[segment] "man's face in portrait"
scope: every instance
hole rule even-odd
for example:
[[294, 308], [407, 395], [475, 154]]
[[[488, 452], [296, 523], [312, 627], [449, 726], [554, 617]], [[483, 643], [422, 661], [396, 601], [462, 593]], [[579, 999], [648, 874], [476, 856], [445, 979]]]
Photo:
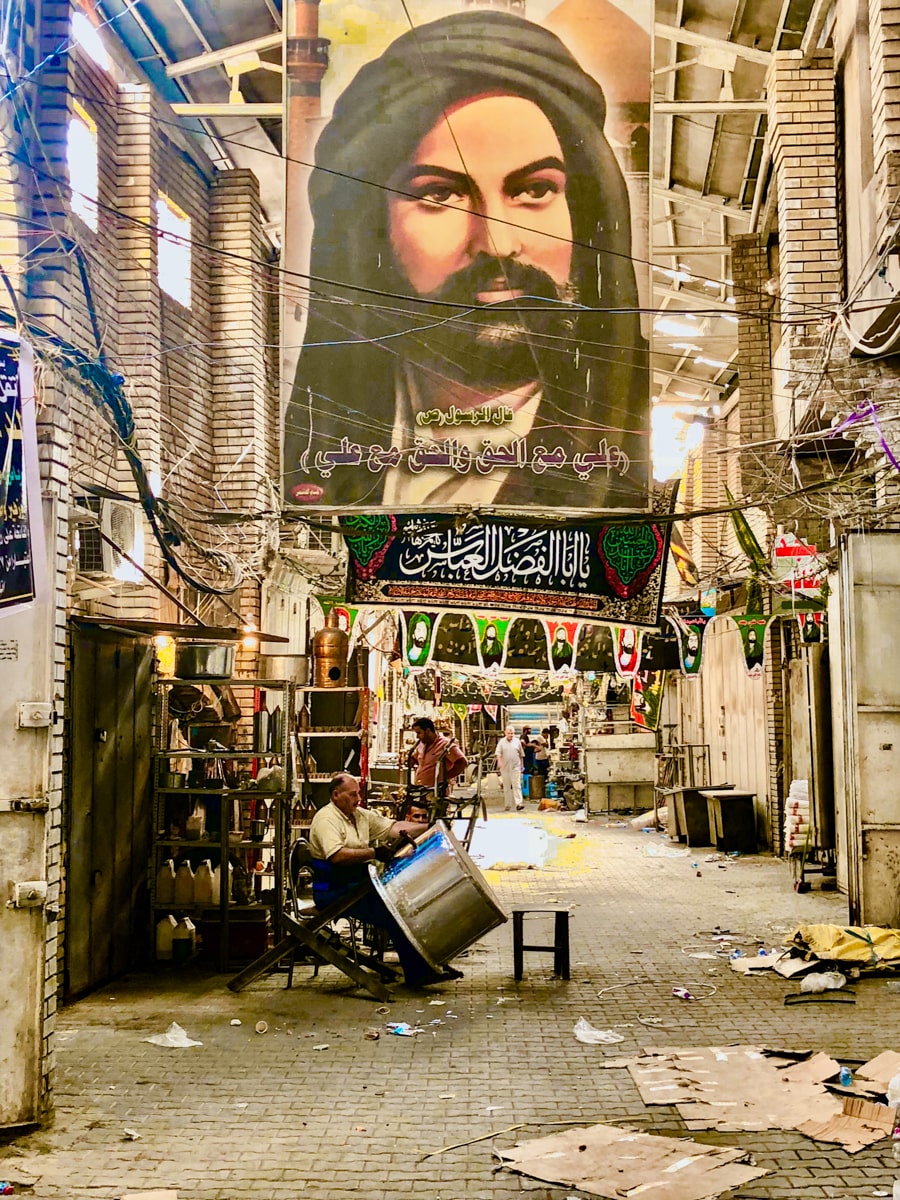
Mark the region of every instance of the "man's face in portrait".
[[418, 653], [425, 647], [428, 639], [428, 625], [424, 620], [420, 620], [414, 624], [413, 631], [412, 642]]
[[465, 365], [475, 381], [489, 383], [495, 369], [501, 379], [521, 367], [520, 379], [534, 378], [535, 364], [528, 334], [545, 331], [548, 313], [515, 313], [515, 304], [526, 296], [530, 306], [571, 299], [572, 221], [566, 193], [566, 172], [561, 144], [548, 118], [534, 102], [520, 97], [500, 95], [469, 99], [449, 111], [422, 139], [393, 182], [399, 192], [388, 200], [389, 236], [395, 260], [411, 289], [424, 298], [492, 310], [460, 319], [455, 333], [471, 347], [473, 342], [491, 353]]
[[568, 644], [568, 640], [566, 632], [564, 628], [558, 628], [555, 636], [556, 644], [556, 650], [559, 651], [563, 650]]
[[686, 644], [688, 656], [692, 658], [696, 656], [699, 649], [699, 636], [696, 632], [691, 631], [688, 636]]

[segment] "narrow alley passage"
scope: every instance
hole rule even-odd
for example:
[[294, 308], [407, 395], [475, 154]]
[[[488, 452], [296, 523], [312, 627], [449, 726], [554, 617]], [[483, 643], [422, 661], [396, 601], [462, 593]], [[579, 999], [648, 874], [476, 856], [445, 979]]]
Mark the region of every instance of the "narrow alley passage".
[[[733, 973], [727, 960], [690, 957], [715, 950], [714, 929], [729, 930], [747, 953], [778, 945], [798, 923], [846, 921], [846, 899], [837, 893], [794, 893], [786, 863], [758, 855], [705, 862], [706, 850], [673, 857], [669, 840], [597, 818], [579, 825], [570, 814], [491, 816], [492, 846], [508, 844], [511, 868], [524, 845], [545, 844], [542, 866], [485, 870], [501, 902], [571, 905], [572, 980], [554, 978], [550, 955], [528, 954], [521, 984], [513, 979], [511, 924], [503, 925], [458, 962], [465, 979], [416, 993], [397, 988], [387, 1013], [331, 968], [297, 967], [292, 991], [279, 972], [235, 996], [225, 988], [226, 977], [192, 972], [130, 977], [62, 1011], [58, 1017], [56, 1119], [54, 1126], [0, 1149], [0, 1177], [31, 1181], [34, 1200], [113, 1200], [135, 1190], [174, 1188], [180, 1200], [336, 1200], [359, 1195], [371, 1200], [510, 1200], [525, 1191], [542, 1200], [584, 1195], [501, 1170], [492, 1150], [579, 1124], [605, 1122], [684, 1137], [686, 1130], [674, 1108], [646, 1108], [625, 1069], [602, 1070], [604, 1061], [650, 1046], [755, 1043], [794, 1051], [823, 1049], [851, 1066], [894, 1046], [900, 998], [879, 978], [859, 982], [855, 1004], [784, 1006], [784, 995], [798, 986], [774, 975], [748, 979]], [[696, 1135], [698, 1141], [742, 1147], [769, 1173], [736, 1194], [748, 1197], [859, 1197], [890, 1193], [893, 1174], [889, 1140], [854, 1155], [788, 1131]], [[624, 1036], [618, 1045], [590, 1046], [576, 1042], [572, 1029], [580, 1017]], [[144, 1040], [175, 1021], [203, 1046], [163, 1050]], [[411, 1038], [388, 1034], [387, 1021], [420, 1023], [424, 1030]], [[701, 998], [689, 1003], [672, 997], [672, 986], [686, 986]], [[495, 1131], [497, 1137], [434, 1154]]]

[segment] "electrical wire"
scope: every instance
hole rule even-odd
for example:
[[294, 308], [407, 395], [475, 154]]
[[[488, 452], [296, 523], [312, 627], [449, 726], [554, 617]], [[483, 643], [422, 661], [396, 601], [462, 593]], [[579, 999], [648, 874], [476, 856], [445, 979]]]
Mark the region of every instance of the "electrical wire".
[[[411, 193], [387, 184], [383, 184], [345, 173], [331, 170], [297, 159], [282, 155], [273, 149], [270, 155], [284, 162], [291, 162], [386, 192], [414, 199], [418, 198]], [[564, 241], [573, 246], [594, 251], [601, 250], [612, 257], [626, 258], [635, 263], [646, 267], [657, 266], [651, 260], [609, 250], [576, 240], [548, 233], [546, 237]], [[722, 279], [718, 279], [710, 276], [692, 275], [692, 278], [701, 282], [715, 283], [722, 287], [731, 286], [741, 292], [746, 292], [763, 298], [763, 290], [744, 287]], [[816, 312], [826, 315], [833, 313], [833, 306], [817, 304], [806, 301], [791, 301], [799, 311]], [[529, 226], [502, 218], [485, 215], [482, 219], [520, 229], [524, 232], [533, 232]], [[112, 107], [121, 107], [118, 101], [110, 101], [98, 96], [82, 96], [79, 93], [78, 98], [90, 103]], [[184, 133], [194, 131], [188, 131], [176, 121], [168, 122], [155, 115], [151, 118], [156, 124], [170, 125]], [[270, 153], [255, 146], [251, 147], [243, 147], [266, 155]], [[289, 272], [280, 266], [274, 269], [287, 274], [301, 275], [301, 272]], [[641, 309], [636, 311], [672, 312], [670, 309]], [[707, 315], [716, 315], [722, 311], [719, 309], [705, 309]], [[678, 309], [679, 315], [686, 315], [694, 310]], [[418, 297], [406, 297], [412, 301], [422, 299]], [[194, 134], [199, 137], [209, 137], [205, 134]], [[437, 201], [435, 206], [442, 206], [443, 202]], [[220, 138], [223, 143], [232, 139]], [[339, 286], [354, 286], [348, 283]], [[617, 311], [615, 310], [596, 310], [600, 311]], [[50, 87], [48, 91], [57, 90]], [[766, 293], [765, 300], [770, 299]]]
[[[224, 145], [234, 145], [245, 150], [317, 171], [390, 194], [417, 200], [415, 195], [393, 185], [378, 182], [282, 154], [274, 148], [270, 151], [256, 145], [249, 145], [231, 137], [217, 135], [217, 140]], [[695, 282], [713, 283], [722, 288], [729, 288], [738, 293], [748, 293], [766, 301], [771, 299], [764, 289], [736, 283], [732, 280], [683, 271]], [[209, 135], [187, 129], [176, 118], [168, 121], [155, 114], [151, 119], [156, 124], [177, 129], [184, 135], [208, 139]], [[835, 306], [807, 301], [789, 300], [798, 309], [830, 315]], [[87, 96], [74, 92], [73, 96], [85, 102], [110, 107], [121, 107], [120, 102], [93, 95]], [[611, 257], [624, 257], [641, 266], [663, 268], [652, 260], [603, 249]], [[533, 233], [531, 227], [502, 218], [482, 214], [482, 219]], [[565, 241], [575, 247], [597, 251], [601, 247], [548, 233], [547, 237]], [[708, 310], [711, 314], [721, 313], [720, 309]], [[441, 206], [443, 202], [435, 201], [435, 206]], [[686, 310], [674, 310], [681, 314]]]

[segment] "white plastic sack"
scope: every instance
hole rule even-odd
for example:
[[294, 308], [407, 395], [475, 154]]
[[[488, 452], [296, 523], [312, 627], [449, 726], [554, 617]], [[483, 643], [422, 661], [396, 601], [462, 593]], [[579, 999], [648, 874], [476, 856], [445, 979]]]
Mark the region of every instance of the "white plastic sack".
[[197, 1046], [201, 1046], [203, 1042], [191, 1040], [184, 1029], [173, 1021], [165, 1033], [150, 1036], [142, 1040], [158, 1046], [169, 1048], [185, 1048]]
[[573, 1031], [577, 1040], [585, 1044], [615, 1044], [624, 1041], [624, 1036], [612, 1030], [601, 1030], [594, 1027], [584, 1018], [580, 1016]]
[[838, 990], [846, 985], [847, 980], [845, 976], [838, 972], [822, 972], [806, 975], [801, 982], [801, 993], [818, 993], [830, 990]]

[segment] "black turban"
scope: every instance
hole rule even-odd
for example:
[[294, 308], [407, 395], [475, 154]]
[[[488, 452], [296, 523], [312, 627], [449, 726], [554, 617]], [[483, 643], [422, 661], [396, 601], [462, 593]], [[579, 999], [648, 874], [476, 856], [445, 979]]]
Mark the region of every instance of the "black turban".
[[[393, 263], [389, 245], [387, 204], [392, 178], [439, 118], [461, 100], [490, 93], [518, 96], [535, 102], [553, 125], [564, 154], [573, 231], [573, 277], [580, 305], [622, 312], [574, 313], [570, 343], [555, 355], [557, 366], [542, 374], [543, 395], [554, 397], [565, 428], [549, 444], [565, 444], [568, 460], [578, 450], [590, 450], [603, 435], [629, 455], [633, 465], [625, 479], [602, 472], [581, 483], [570, 468], [553, 481], [524, 471], [521, 485], [504, 485], [496, 504], [534, 503], [536, 493], [565, 507], [644, 507], [648, 469], [648, 382], [646, 344], [642, 338], [631, 246], [629, 202], [623, 175], [603, 131], [606, 106], [601, 89], [554, 34], [527, 20], [505, 13], [477, 11], [455, 14], [408, 31], [359, 71], [336, 102], [333, 115], [318, 141], [309, 192], [313, 224], [309, 318], [286, 421], [285, 480], [288, 497], [298, 485], [322, 485], [321, 504], [380, 503], [384, 476], [338, 468], [329, 480], [320, 478], [314, 467], [316, 449], [336, 449], [341, 438], [389, 446], [394, 416], [394, 371], [399, 356], [416, 361], [407, 339], [386, 337], [437, 315], [410, 298], [412, 289]], [[351, 289], [353, 284], [404, 298], [392, 301]], [[335, 345], [355, 338], [384, 340]], [[439, 329], [427, 336], [441, 346]]]

